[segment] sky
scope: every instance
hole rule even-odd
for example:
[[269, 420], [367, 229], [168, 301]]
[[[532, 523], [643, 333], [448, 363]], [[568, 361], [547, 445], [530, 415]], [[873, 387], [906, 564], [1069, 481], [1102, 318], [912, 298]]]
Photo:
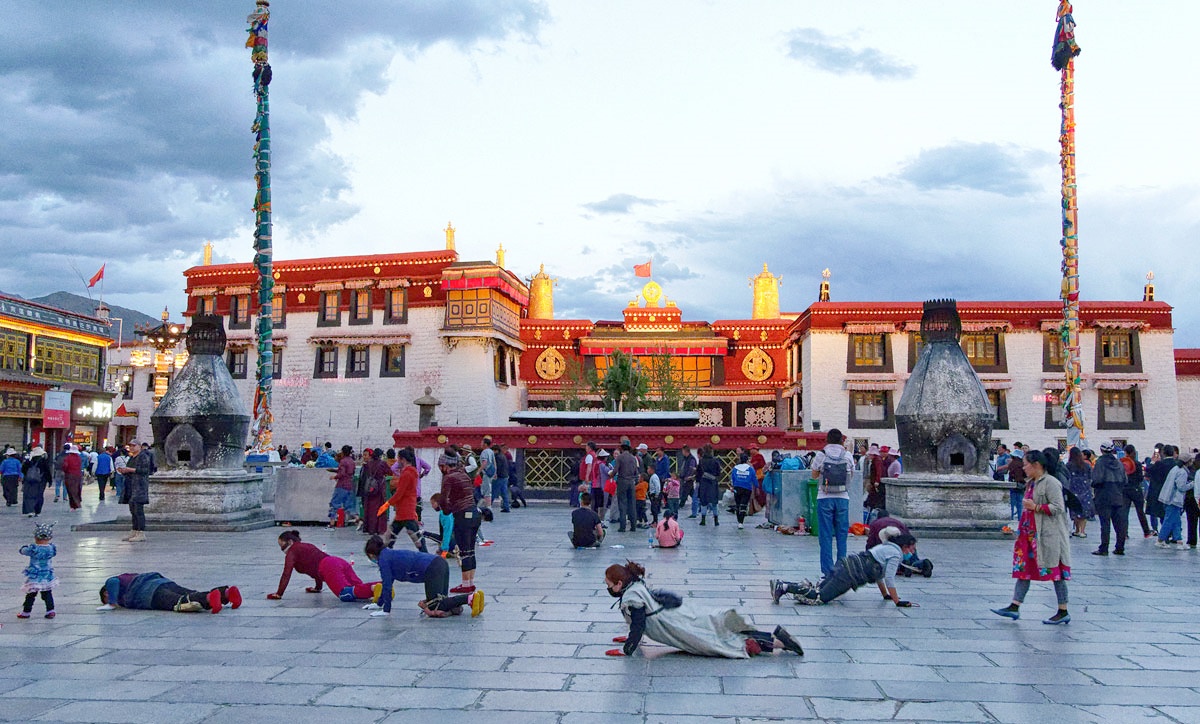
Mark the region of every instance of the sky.
[[[690, 320], [746, 318], [752, 305], [748, 279], [767, 265], [782, 278], [781, 307], [797, 313], [816, 300], [822, 269], [831, 269], [832, 298], [840, 301], [1057, 299], [1060, 279], [1059, 75], [1050, 65], [1056, 0], [937, 2], [656, 1], [406, 0], [349, 5], [305, 0], [276, 0], [270, 25], [272, 168], [275, 255], [278, 259], [439, 249], [451, 220], [462, 259], [491, 259], [503, 243], [508, 268], [526, 278], [543, 265], [554, 278], [557, 318], [615, 319], [641, 286], [632, 265], [652, 260], [655, 279]], [[105, 263], [105, 300], [151, 313], [184, 306], [182, 270], [199, 263], [203, 242], [213, 240], [217, 262], [250, 261], [253, 254], [252, 66], [244, 44], [251, 1], [0, 2], [0, 282], [0, 290], [30, 297], [60, 290], [85, 293], [86, 279]], [[1191, 259], [1200, 237], [1200, 99], [1193, 84], [1199, 62], [1171, 28], [1200, 27], [1200, 4], [1190, 0], [1078, 0], [1076, 95], [1081, 292], [1083, 300], [1137, 300], [1152, 269], [1159, 299], [1175, 306], [1176, 347], [1200, 347], [1200, 266]]]

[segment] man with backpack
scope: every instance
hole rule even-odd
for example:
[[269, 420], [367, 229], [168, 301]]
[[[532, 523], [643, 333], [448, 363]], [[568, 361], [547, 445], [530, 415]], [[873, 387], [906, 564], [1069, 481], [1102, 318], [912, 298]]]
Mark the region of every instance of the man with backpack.
[[838, 561], [847, 556], [847, 539], [849, 528], [849, 501], [848, 486], [854, 471], [853, 455], [843, 447], [844, 437], [839, 429], [828, 430], [825, 449], [815, 454], [811, 468], [811, 478], [819, 481], [817, 497], [817, 514], [821, 572], [824, 577], [828, 575], [834, 568], [833, 542], [836, 535]]

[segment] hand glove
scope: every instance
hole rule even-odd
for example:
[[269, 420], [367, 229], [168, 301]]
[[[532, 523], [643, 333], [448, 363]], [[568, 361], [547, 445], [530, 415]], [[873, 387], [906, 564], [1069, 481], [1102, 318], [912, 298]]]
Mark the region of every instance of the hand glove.
[[385, 503], [381, 505], [377, 511], [377, 515], [381, 516], [385, 514], [389, 506], [389, 504], [385, 502]]
[[306, 586], [305, 591], [309, 593], [319, 593], [321, 589], [314, 587], [307, 587]]
[[896, 602], [896, 607], [917, 607], [917, 604], [907, 601], [902, 600]]
[[621, 635], [623, 636], [616, 636], [611, 640], [615, 643], [625, 643], [627, 640], [627, 636]]
[[95, 609], [97, 611], [108, 611], [115, 610], [116, 606], [109, 604], [105, 604], [100, 606]]
[[622, 649], [617, 648], [615, 649], [606, 650], [605, 654], [608, 656], [619, 657], [625, 656], [625, 655]]
[[368, 603], [362, 607], [363, 610], [372, 611], [377, 611], [382, 610], [378, 604], [374, 603]]
[[280, 600], [282, 596], [276, 593], [270, 593], [265, 597], [269, 600]]
[[390, 615], [389, 612], [379, 610], [369, 613], [370, 617], [385, 617]]

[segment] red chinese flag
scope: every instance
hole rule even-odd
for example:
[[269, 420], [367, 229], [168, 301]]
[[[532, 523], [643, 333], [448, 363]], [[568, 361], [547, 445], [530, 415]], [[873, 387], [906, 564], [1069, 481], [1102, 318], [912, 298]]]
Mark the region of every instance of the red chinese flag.
[[104, 273], [106, 264], [102, 264], [101, 268], [90, 278], [88, 284], [88, 288], [92, 288], [104, 277]]
[[634, 266], [635, 276], [640, 277], [648, 278], [652, 276], [651, 269], [651, 261], [647, 261], [645, 264], [639, 264]]

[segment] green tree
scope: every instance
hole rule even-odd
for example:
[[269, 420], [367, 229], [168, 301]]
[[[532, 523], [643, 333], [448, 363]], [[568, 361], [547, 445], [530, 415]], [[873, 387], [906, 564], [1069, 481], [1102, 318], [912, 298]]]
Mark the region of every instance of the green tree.
[[651, 357], [648, 373], [652, 398], [650, 405], [655, 409], [666, 411], [675, 411], [690, 409], [695, 405], [695, 386], [685, 380], [681, 370], [677, 369], [670, 354], [665, 353]]
[[567, 411], [577, 411], [583, 409], [588, 401], [587, 396], [600, 394], [600, 385], [598, 377], [594, 369], [588, 371], [579, 360], [572, 358], [567, 360], [564, 375], [566, 382], [562, 390], [562, 398], [558, 408]]
[[641, 408], [648, 394], [649, 380], [633, 359], [617, 349], [607, 360], [607, 370], [600, 384], [605, 410], [636, 411]]

